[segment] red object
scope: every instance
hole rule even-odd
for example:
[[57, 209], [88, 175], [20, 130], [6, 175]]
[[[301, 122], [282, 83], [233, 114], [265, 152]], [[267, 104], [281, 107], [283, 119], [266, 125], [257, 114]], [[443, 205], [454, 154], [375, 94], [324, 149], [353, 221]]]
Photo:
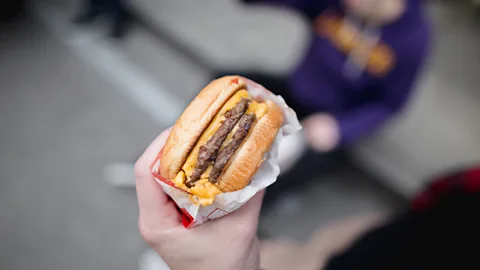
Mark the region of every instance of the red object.
[[235, 78], [231, 80], [231, 84], [238, 84], [239, 82], [238, 78]]
[[447, 197], [454, 192], [460, 192], [466, 196], [477, 193], [480, 193], [480, 167], [474, 167], [474, 168], [462, 171], [448, 176], [435, 179], [429, 187], [425, 191], [421, 193], [413, 200], [412, 205], [414, 210], [423, 212], [431, 209], [441, 200]]
[[195, 223], [194, 222], [194, 218], [188, 213], [186, 209], [182, 208], [180, 209], [182, 221], [182, 225], [186, 228], [192, 227]]
[[[177, 188], [172, 181], [161, 176], [159, 172], [156, 170], [154, 170], [154, 168], [157, 163], [158, 162], [163, 151], [163, 147], [162, 149], [152, 163], [150, 167], [151, 171], [155, 178], [172, 187]], [[181, 221], [183, 226], [187, 228], [192, 227], [195, 223], [195, 221], [193, 217], [188, 213], [186, 209], [182, 208], [180, 208], [175, 204], [177, 208], [177, 209], [181, 215]], [[169, 199], [173, 201], [173, 199], [169, 198]]]
[[470, 193], [475, 193], [480, 192], [480, 168], [475, 168], [465, 173], [464, 178], [466, 183], [465, 184], [466, 191]]
[[415, 211], [419, 211], [422, 212], [431, 209], [433, 206], [435, 201], [433, 196], [428, 192], [425, 192], [415, 198], [412, 203], [412, 206]]
[[157, 162], [158, 162], [163, 151], [163, 147], [162, 149], [159, 153], [155, 159], [152, 163], [150, 167], [150, 169], [155, 178], [156, 178], [166, 184], [170, 186], [175, 187], [174, 183], [172, 181], [161, 176], [159, 172], [157, 170], [153, 170], [154, 167]]

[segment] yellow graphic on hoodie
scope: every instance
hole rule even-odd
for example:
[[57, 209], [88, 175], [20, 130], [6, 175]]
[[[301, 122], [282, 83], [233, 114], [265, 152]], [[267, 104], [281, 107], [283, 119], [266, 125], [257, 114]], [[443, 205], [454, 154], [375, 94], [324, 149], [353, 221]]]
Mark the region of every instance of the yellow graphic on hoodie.
[[389, 73], [395, 65], [396, 59], [395, 53], [391, 47], [381, 40], [377, 42], [371, 48], [371, 42], [370, 37], [365, 36], [358, 27], [341, 17], [330, 12], [326, 12], [318, 17], [314, 22], [314, 29], [317, 34], [329, 40], [333, 46], [346, 55], [360, 52], [365, 58], [365, 68], [367, 72], [373, 76], [382, 77]]

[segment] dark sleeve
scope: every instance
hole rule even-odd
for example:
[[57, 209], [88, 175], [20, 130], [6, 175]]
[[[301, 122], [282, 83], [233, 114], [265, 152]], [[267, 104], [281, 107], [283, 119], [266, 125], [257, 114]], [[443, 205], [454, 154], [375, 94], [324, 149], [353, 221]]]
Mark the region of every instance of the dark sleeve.
[[404, 107], [409, 98], [426, 59], [428, 45], [427, 43], [428, 37], [422, 37], [426, 40], [413, 46], [404, 47], [396, 51], [397, 65], [378, 85], [376, 91], [381, 93], [377, 99], [356, 108], [334, 115], [338, 121], [341, 135], [341, 145], [347, 145], [353, 143], [377, 129]]
[[391, 270], [400, 269], [480, 269], [476, 246], [480, 240], [480, 220], [477, 215], [480, 204], [480, 167], [438, 179], [414, 200], [407, 213], [395, 219], [389, 223], [373, 230], [363, 236], [350, 248], [345, 252], [334, 257], [328, 263], [327, 270], [365, 269], [373, 270], [387, 269]]
[[353, 143], [377, 129], [399, 111], [405, 104], [412, 91], [413, 84], [417, 76], [418, 66], [409, 66], [407, 67], [401, 67], [395, 72], [399, 72], [391, 77], [388, 84], [382, 85], [379, 91], [384, 93], [382, 97], [369, 103], [339, 114], [333, 116], [338, 120], [341, 136], [341, 145], [347, 145]]

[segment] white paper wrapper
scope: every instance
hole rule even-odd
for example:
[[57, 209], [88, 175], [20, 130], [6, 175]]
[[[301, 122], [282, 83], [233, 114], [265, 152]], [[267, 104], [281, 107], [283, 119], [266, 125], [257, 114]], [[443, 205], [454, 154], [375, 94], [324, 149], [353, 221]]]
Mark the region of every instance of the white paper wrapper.
[[157, 182], [162, 186], [164, 191], [172, 198], [184, 214], [183, 219], [183, 224], [187, 227], [193, 227], [204, 223], [209, 220], [216, 219], [236, 210], [244, 204], [256, 194], [275, 182], [279, 174], [280, 170], [277, 162], [279, 145], [283, 138], [301, 130], [301, 126], [294, 111], [288, 107], [284, 100], [281, 96], [276, 96], [259, 85], [249, 86], [247, 90], [252, 97], [263, 100], [272, 100], [282, 108], [285, 116], [284, 122], [274, 141], [270, 150], [265, 156], [265, 160], [260, 168], [254, 176], [249, 185], [243, 189], [235, 192], [221, 194], [216, 196], [214, 203], [208, 206], [201, 206], [192, 202], [189, 194], [182, 190], [175, 188], [172, 182], [160, 176], [158, 173], [160, 163], [158, 157], [151, 166], [153, 174]]

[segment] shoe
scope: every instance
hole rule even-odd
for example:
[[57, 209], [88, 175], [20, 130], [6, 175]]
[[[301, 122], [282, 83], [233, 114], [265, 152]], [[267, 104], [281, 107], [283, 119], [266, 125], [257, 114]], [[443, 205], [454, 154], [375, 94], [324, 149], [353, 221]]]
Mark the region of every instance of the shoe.
[[115, 187], [135, 187], [135, 179], [134, 164], [130, 163], [113, 163], [105, 166], [104, 171], [104, 177], [106, 182]]
[[115, 19], [113, 23], [113, 28], [110, 36], [116, 39], [121, 39], [125, 37], [128, 31], [128, 27], [130, 22], [129, 17], [125, 15], [119, 15], [120, 18]]
[[79, 14], [75, 17], [72, 22], [75, 24], [84, 24], [91, 23], [99, 14], [98, 12], [90, 11]]

